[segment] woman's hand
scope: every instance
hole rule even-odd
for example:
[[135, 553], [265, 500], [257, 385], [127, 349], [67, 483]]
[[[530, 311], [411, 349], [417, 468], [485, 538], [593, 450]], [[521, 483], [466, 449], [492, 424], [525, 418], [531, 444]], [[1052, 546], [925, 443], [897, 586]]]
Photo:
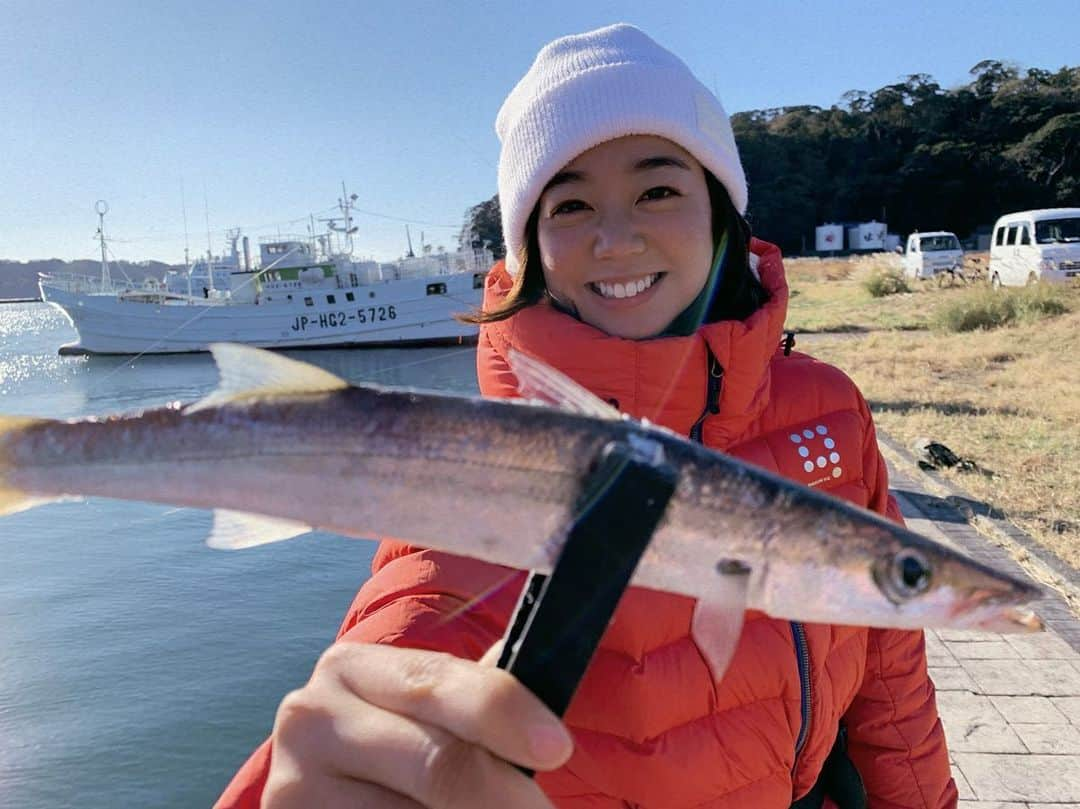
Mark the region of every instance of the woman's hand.
[[462, 809], [483, 806], [527, 809], [552, 807], [537, 785], [513, 765], [544, 771], [561, 766], [572, 753], [572, 739], [557, 717], [511, 675], [494, 667], [498, 646], [477, 663], [436, 652], [397, 648], [383, 645], [345, 642], [334, 645], [321, 657], [308, 684], [286, 696], [278, 710], [272, 737], [272, 762], [262, 801], [264, 809], [361, 807]]

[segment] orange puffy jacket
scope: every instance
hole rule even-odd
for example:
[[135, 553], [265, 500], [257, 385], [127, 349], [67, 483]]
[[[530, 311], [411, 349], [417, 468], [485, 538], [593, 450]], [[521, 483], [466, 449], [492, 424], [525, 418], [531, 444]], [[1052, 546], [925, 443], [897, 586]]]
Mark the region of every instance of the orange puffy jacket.
[[[671, 807], [783, 809], [812, 788], [843, 722], [848, 732], [848, 753], [863, 779], [871, 807], [943, 807], [956, 805], [957, 795], [926, 666], [923, 633], [788, 622], [749, 611], [734, 659], [718, 684], [690, 635], [693, 599], [631, 587], [625, 595], [565, 717], [575, 739], [575, 754], [561, 770], [536, 776], [547, 794], [560, 808]], [[838, 370], [801, 354], [778, 351], [788, 296], [779, 249], [755, 239], [750, 248], [770, 301], [745, 321], [708, 324], [692, 336], [636, 341], [613, 338], [542, 303], [482, 329], [478, 355], [479, 382], [485, 396], [516, 396], [516, 382], [505, 359], [511, 346], [548, 362], [626, 413], [658, 423], [765, 468], [900, 519], [890, 497], [869, 411], [854, 384]], [[507, 569], [394, 541], [384, 541], [376, 552], [371, 579], [362, 587], [343, 624], [338, 638], [441, 650], [477, 660], [503, 633], [525, 577]], [[245, 763], [216, 806], [257, 808], [271, 753], [267, 742]], [[485, 298], [489, 305], [506, 295], [512, 281], [500, 264], [489, 275]]]

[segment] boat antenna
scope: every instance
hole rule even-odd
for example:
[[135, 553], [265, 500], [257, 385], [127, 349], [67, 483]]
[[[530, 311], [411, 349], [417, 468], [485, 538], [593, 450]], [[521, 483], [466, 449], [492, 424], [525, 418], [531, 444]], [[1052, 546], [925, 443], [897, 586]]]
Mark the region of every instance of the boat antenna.
[[337, 218], [326, 219], [328, 230], [344, 234], [344, 255], [351, 255], [353, 251], [352, 235], [359, 229], [352, 224], [351, 208], [354, 201], [358, 198], [357, 194], [348, 194], [344, 181], [342, 181], [342, 196], [338, 201], [338, 206], [342, 213], [343, 225], [339, 226]]
[[204, 183], [204, 210], [207, 233], [208, 252], [207, 253], [207, 275], [208, 273], [207, 298], [214, 290], [213, 265], [213, 259], [211, 237], [208, 208], [208, 200], [205, 185]]
[[411, 258], [415, 257], [411, 241], [411, 236], [409, 230], [408, 223], [405, 227], [406, 231], [408, 250], [406, 256], [407, 258]]
[[101, 282], [103, 292], [111, 287], [111, 280], [107, 257], [107, 250], [103, 224], [104, 217], [110, 208], [105, 200], [98, 200], [95, 204], [95, 209], [99, 217], [99, 227], [96, 235], [99, 239], [101, 252], [101, 269], [102, 271]]
[[185, 245], [184, 255], [185, 257], [184, 262], [187, 279], [188, 295], [190, 298], [192, 294], [191, 279], [191, 273], [189, 235], [188, 222], [186, 212], [186, 199], [185, 188], [183, 178], [181, 178], [181, 191], [182, 213], [184, 227]]

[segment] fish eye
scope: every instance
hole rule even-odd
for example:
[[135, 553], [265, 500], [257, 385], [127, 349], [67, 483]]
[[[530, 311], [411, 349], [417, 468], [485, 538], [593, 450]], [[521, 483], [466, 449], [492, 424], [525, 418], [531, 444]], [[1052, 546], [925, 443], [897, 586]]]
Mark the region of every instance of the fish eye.
[[902, 598], [911, 598], [926, 591], [929, 587], [932, 579], [932, 573], [931, 566], [922, 554], [913, 549], [905, 548], [896, 553], [892, 559], [889, 572], [889, 582], [894, 592]]

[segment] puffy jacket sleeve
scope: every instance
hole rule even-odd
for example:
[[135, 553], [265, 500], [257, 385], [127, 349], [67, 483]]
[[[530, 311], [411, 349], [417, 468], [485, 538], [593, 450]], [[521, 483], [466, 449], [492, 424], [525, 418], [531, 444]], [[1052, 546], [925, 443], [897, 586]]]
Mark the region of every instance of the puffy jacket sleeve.
[[[524, 583], [524, 572], [420, 548], [388, 539], [380, 544], [372, 564], [373, 575], [360, 589], [339, 630], [337, 642], [371, 642], [446, 652], [462, 658], [477, 659], [500, 638]], [[258, 809], [271, 763], [272, 745], [268, 739], [248, 758], [215, 804], [213, 809]]]
[[[928, 676], [923, 631], [872, 629], [869, 633], [864, 681], [844, 717], [848, 733], [848, 753], [863, 778], [871, 809], [920, 809], [956, 806], [958, 794], [951, 776], [944, 732], [937, 712], [934, 688]], [[865, 402], [859, 401], [867, 426], [864, 453], [865, 478], [870, 488], [869, 507], [899, 522], [903, 522], [897, 503], [889, 493], [886, 466], [878, 447], [871, 417]]]

